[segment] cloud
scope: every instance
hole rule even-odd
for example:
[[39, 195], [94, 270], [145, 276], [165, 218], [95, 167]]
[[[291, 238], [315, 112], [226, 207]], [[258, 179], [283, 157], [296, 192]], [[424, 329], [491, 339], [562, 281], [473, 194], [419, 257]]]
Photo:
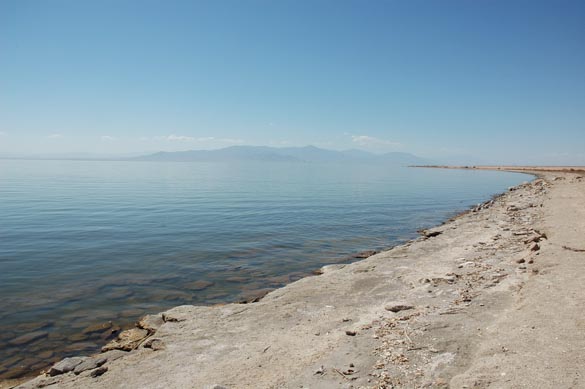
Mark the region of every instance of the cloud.
[[351, 135], [352, 141], [360, 146], [367, 147], [402, 147], [402, 143], [398, 142], [386, 140], [381, 139], [366, 135]]
[[62, 134], [54, 133], [56, 134], [52, 134], [48, 136], [47, 137], [47, 138], [52, 139], [58, 139], [63, 138], [63, 135]]
[[179, 136], [172, 134], [165, 139], [169, 141], [187, 142], [191, 142], [195, 140], [195, 138], [187, 136]]
[[107, 142], [116, 140], [116, 138], [111, 136], [105, 135], [103, 136], [101, 136], [101, 141]]

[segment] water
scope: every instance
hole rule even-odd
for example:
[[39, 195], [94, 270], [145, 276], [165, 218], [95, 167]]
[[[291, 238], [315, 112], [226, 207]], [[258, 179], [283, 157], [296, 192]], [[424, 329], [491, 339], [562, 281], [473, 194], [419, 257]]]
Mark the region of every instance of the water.
[[[16, 377], [44, 367], [53, 361], [68, 355], [95, 352], [118, 331], [146, 313], [154, 313], [179, 304], [210, 304], [248, 299], [266, 288], [274, 288], [304, 276], [325, 264], [351, 261], [353, 255], [363, 250], [387, 248], [416, 236], [416, 230], [434, 225], [459, 212], [527, 179], [525, 175], [503, 172], [401, 168], [366, 166], [273, 163], [257, 164], [42, 161], [4, 161], [0, 164], [0, 378]], [[87, 326], [110, 322], [113, 326], [106, 331], [88, 333]], [[31, 332], [40, 337], [36, 340], [16, 339]]]

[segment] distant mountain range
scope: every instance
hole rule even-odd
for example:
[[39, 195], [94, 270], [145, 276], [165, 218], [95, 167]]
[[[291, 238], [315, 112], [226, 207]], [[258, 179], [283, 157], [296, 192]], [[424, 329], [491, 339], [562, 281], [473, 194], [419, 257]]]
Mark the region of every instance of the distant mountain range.
[[366, 163], [380, 163], [398, 165], [428, 164], [433, 162], [409, 153], [399, 152], [391, 152], [383, 154], [376, 154], [360, 150], [353, 149], [341, 151], [323, 149], [312, 146], [279, 148], [263, 146], [234, 146], [216, 150], [196, 150], [176, 152], [160, 152], [135, 158], [131, 160], [152, 161], [199, 161], [203, 162], [222, 161], [254, 161], [287, 162], [320, 162], [339, 163], [343, 162]]

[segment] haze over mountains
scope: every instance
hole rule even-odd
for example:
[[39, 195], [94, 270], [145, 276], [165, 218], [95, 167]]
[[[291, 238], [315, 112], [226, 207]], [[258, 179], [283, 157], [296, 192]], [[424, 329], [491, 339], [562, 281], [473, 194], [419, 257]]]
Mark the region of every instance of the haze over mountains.
[[340, 151], [323, 149], [313, 146], [280, 148], [264, 146], [234, 146], [216, 150], [195, 150], [176, 152], [160, 152], [153, 154], [134, 158], [134, 160], [149, 161], [200, 161], [204, 162], [219, 161], [256, 161], [279, 162], [320, 162], [339, 163], [343, 162], [366, 163], [382, 163], [399, 165], [427, 164], [431, 162], [409, 153], [399, 152], [391, 152], [383, 154], [377, 154], [355, 149]]

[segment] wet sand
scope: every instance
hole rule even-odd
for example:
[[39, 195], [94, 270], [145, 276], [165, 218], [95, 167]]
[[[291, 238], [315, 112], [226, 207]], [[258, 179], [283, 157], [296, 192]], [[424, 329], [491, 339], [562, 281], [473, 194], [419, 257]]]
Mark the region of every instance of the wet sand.
[[[187, 388], [224, 387], [228, 388], [441, 387], [577, 388], [585, 386], [585, 353], [583, 296], [585, 248], [585, 178], [577, 171], [555, 171], [539, 170], [540, 177], [427, 232], [418, 239], [352, 264], [326, 266], [321, 275], [304, 278], [270, 293], [256, 303], [209, 307], [182, 306], [149, 317], [108, 347], [114, 350], [83, 360], [73, 360], [55, 367], [49, 376], [41, 376], [20, 386], [25, 389], [50, 385], [55, 388]], [[72, 366], [81, 372], [61, 372]]]

